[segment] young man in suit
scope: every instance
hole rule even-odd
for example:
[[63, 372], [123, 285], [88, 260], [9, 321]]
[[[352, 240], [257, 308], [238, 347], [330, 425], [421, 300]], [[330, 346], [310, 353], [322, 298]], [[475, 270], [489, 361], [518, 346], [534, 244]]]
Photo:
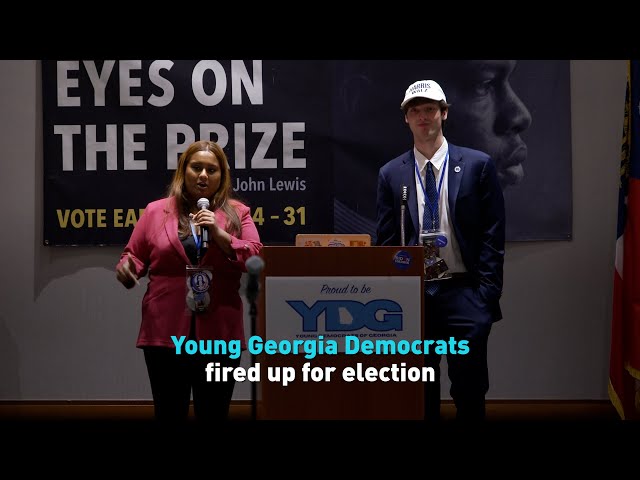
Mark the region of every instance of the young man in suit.
[[[448, 143], [443, 133], [450, 106], [440, 85], [432, 80], [421, 80], [410, 85], [401, 104], [405, 120], [413, 135], [413, 148], [385, 164], [379, 169], [377, 193], [377, 245], [401, 245], [401, 222], [402, 191], [406, 189], [405, 245], [421, 245], [426, 238], [438, 240], [429, 244], [437, 249], [434, 258], [425, 262], [426, 278], [424, 292], [425, 299], [424, 338], [432, 339], [468, 341], [469, 353], [463, 354], [450, 347], [447, 353], [448, 376], [451, 382], [450, 394], [456, 406], [456, 418], [460, 420], [483, 420], [485, 416], [485, 396], [489, 387], [487, 345], [492, 323], [502, 318], [499, 302], [502, 291], [505, 231], [505, 215], [503, 194], [494, 163], [488, 155], [480, 151]], [[425, 382], [425, 419], [431, 421], [440, 420], [440, 355], [431, 350], [425, 357], [425, 363], [436, 370], [436, 382]], [[438, 269], [426, 264], [437, 259]]]

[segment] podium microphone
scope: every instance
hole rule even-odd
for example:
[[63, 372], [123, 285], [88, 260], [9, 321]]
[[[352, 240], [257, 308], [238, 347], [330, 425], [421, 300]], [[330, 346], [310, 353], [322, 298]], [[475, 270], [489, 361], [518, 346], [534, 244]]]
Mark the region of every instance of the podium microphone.
[[401, 246], [406, 246], [405, 227], [405, 214], [407, 205], [408, 195], [408, 189], [406, 185], [403, 185], [402, 188], [401, 200], [400, 223]]
[[[250, 308], [251, 332], [251, 336], [256, 335], [256, 321], [257, 313], [256, 302], [259, 292], [259, 283], [260, 275], [264, 267], [264, 262], [262, 258], [254, 254], [246, 260], [245, 264], [248, 274], [248, 280], [246, 290], [246, 297], [249, 303]], [[251, 420], [257, 420], [257, 395], [256, 382], [251, 382]], [[251, 360], [252, 366], [256, 366], [256, 354], [252, 352]]]
[[[201, 249], [205, 250], [208, 249], [209, 240], [209, 236], [208, 227], [202, 225], [201, 230]], [[201, 210], [208, 210], [210, 205], [209, 199], [202, 197], [197, 202], [197, 207]]]
[[264, 267], [264, 262], [261, 257], [254, 255], [246, 260], [245, 265], [249, 276], [246, 291], [246, 297], [250, 304], [254, 304], [259, 294], [259, 281], [260, 275]]

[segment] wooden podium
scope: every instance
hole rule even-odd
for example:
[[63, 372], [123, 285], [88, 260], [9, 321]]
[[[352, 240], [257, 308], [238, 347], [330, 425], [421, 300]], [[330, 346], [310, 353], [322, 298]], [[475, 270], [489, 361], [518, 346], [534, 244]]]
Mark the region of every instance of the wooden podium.
[[[288, 316], [293, 310], [289, 305], [293, 299], [307, 298], [304, 308], [333, 301], [339, 305], [342, 290], [358, 291], [354, 296], [360, 303], [348, 297], [346, 303], [354, 307], [359, 321], [366, 317], [374, 330], [380, 318], [402, 319], [402, 327], [377, 333], [367, 328], [345, 330], [334, 336], [354, 335], [375, 343], [376, 338], [400, 337], [410, 331], [414, 340], [422, 340], [423, 296], [423, 252], [421, 247], [274, 247], [264, 246], [262, 254], [265, 264], [261, 278], [263, 287], [260, 295], [256, 334], [265, 341], [271, 338], [312, 337], [298, 334], [287, 336], [286, 332], [302, 332], [302, 317], [292, 321]], [[370, 354], [340, 351], [336, 354], [320, 354], [311, 359], [302, 354], [256, 354], [256, 362], [260, 363], [261, 380], [257, 387], [256, 418], [262, 420], [423, 420], [424, 383], [420, 381], [346, 381], [341, 374], [347, 366], [364, 371], [370, 366], [379, 371], [385, 367], [420, 368], [424, 366], [424, 355], [392, 353]], [[382, 311], [363, 317], [356, 309], [388, 302], [386, 294], [395, 288], [402, 310], [395, 314]], [[329, 381], [302, 381], [302, 367], [308, 361], [312, 367], [336, 367]], [[285, 386], [280, 382], [267, 380], [267, 370], [270, 366], [274, 372], [279, 368], [292, 367], [296, 374], [295, 380]], [[345, 326], [336, 323], [336, 316], [326, 312], [314, 318], [319, 330], [325, 332], [324, 338], [333, 336], [326, 332], [331, 318], [338, 331]], [[372, 290], [371, 303], [359, 293], [365, 291]], [[401, 303], [406, 299], [409, 309]], [[275, 333], [284, 329], [285, 335]]]

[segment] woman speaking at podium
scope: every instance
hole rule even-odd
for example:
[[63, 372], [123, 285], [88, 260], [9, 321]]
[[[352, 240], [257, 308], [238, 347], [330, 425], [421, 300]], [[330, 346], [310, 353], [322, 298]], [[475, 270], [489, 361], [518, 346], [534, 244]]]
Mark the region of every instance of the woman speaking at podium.
[[142, 302], [142, 319], [136, 346], [143, 350], [152, 392], [156, 419], [169, 423], [180, 423], [188, 418], [191, 392], [193, 396], [195, 418], [200, 421], [227, 420], [234, 384], [233, 375], [227, 382], [206, 382], [205, 367], [211, 361], [223, 366], [238, 367], [241, 358], [230, 358], [228, 354], [212, 355], [200, 351], [192, 355], [183, 352], [177, 353], [173, 338], [185, 337], [194, 341], [208, 340], [241, 340], [242, 350], [246, 349], [243, 321], [243, 305], [239, 292], [241, 274], [246, 271], [245, 260], [259, 253], [262, 247], [249, 207], [232, 197], [231, 173], [226, 155], [220, 146], [210, 141], [198, 141], [191, 144], [180, 157], [166, 197], [149, 203], [136, 225], [116, 267], [117, 279], [128, 289], [140, 284], [138, 279], [148, 273], [149, 281]]

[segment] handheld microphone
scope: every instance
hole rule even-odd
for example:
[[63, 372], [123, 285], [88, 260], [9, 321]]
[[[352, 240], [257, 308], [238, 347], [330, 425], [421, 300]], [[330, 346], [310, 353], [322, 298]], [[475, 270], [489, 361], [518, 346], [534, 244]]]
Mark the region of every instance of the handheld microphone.
[[248, 281], [246, 289], [246, 296], [249, 303], [253, 305], [258, 296], [260, 287], [259, 282], [260, 275], [264, 267], [264, 262], [262, 258], [256, 255], [253, 255], [246, 260], [245, 264], [248, 274]]
[[[209, 239], [209, 234], [207, 226], [201, 226], [201, 249], [208, 249]], [[202, 197], [197, 202], [197, 207], [201, 210], [208, 210], [210, 205], [209, 199]]]
[[405, 227], [405, 213], [407, 205], [408, 195], [408, 187], [403, 184], [401, 192], [401, 201], [400, 224], [401, 246], [406, 246]]

